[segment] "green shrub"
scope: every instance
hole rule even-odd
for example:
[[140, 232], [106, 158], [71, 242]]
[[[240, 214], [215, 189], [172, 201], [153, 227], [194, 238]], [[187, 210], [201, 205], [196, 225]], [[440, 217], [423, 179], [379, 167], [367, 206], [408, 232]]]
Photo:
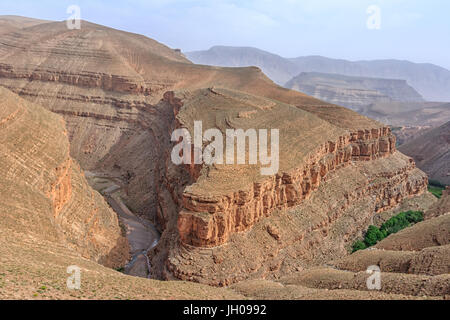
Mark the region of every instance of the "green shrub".
[[418, 211], [406, 211], [408, 212], [403, 212], [391, 218], [381, 225], [380, 230], [384, 237], [384, 238], [391, 234], [395, 233], [413, 224], [423, 221], [423, 213]]
[[419, 211], [408, 211], [407, 214], [407, 219], [412, 223], [417, 223], [423, 221], [424, 219], [423, 213]]
[[384, 237], [381, 231], [375, 226], [371, 225], [368, 229], [365, 236], [364, 241], [365, 245], [368, 247], [375, 245], [378, 241], [382, 240]]
[[419, 211], [409, 211], [405, 212], [402, 212], [391, 218], [381, 225], [380, 229], [373, 225], [369, 226], [364, 238], [364, 241], [356, 241], [353, 245], [352, 249], [352, 253], [356, 251], [365, 249], [374, 245], [378, 242], [382, 240], [391, 234], [395, 233], [413, 224], [423, 221], [423, 213]]
[[357, 251], [359, 250], [363, 250], [367, 248], [364, 242], [360, 240], [356, 241], [353, 245], [352, 249], [352, 253]]
[[428, 185], [428, 191], [438, 198], [439, 200], [442, 196], [442, 191], [445, 189], [441, 187], [431, 186], [433, 185]]
[[442, 196], [442, 192], [446, 187], [446, 185], [436, 180], [429, 180], [428, 191], [438, 198], [441, 198]]

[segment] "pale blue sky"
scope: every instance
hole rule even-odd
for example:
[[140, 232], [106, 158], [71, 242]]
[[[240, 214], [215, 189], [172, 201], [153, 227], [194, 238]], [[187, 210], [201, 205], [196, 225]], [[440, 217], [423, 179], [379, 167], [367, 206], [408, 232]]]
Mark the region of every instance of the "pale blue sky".
[[[94, 0], [1, 0], [0, 5], [0, 14], [13, 14], [55, 20], [65, 20], [68, 16], [65, 11], [69, 5], [75, 4], [81, 6], [82, 19], [116, 28], [146, 35], [174, 48], [180, 48], [184, 51], [207, 49], [214, 45], [253, 46], [288, 57], [307, 55], [317, 55], [354, 60], [391, 58], [434, 63], [450, 69], [450, 1], [436, 0], [237, 0], [110, 0], [106, 1]], [[371, 5], [377, 5], [381, 10], [381, 30], [369, 30], [366, 25], [368, 17], [366, 10]]]

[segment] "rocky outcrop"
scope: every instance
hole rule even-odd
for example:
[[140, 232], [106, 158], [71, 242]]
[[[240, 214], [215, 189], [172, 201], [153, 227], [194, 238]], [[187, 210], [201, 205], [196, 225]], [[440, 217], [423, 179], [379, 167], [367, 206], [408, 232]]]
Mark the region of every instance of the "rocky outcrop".
[[345, 136], [339, 137], [337, 141], [329, 142], [319, 147], [316, 154], [309, 159], [303, 166], [289, 172], [285, 172], [261, 182], [257, 182], [251, 185], [245, 190], [238, 190], [234, 193], [212, 198], [194, 194], [187, 192], [183, 193], [182, 206], [178, 219], [178, 231], [182, 242], [191, 245], [204, 247], [221, 245], [226, 242], [232, 233], [248, 230], [260, 219], [269, 215], [276, 209], [285, 209], [301, 204], [303, 200], [308, 198], [317, 189], [321, 182], [326, 180], [329, 172], [349, 165], [353, 161], [368, 161], [388, 156], [395, 152], [395, 136], [391, 135], [390, 128], [382, 128], [355, 132]]
[[[198, 187], [205, 184], [205, 176], [221, 174], [219, 169], [201, 165], [177, 167], [170, 162], [170, 153], [166, 154], [165, 168], [161, 168], [162, 182], [160, 187], [158, 216], [164, 229], [160, 244], [151, 255], [152, 265], [158, 266], [153, 272], [154, 277], [169, 279], [175, 278], [217, 285], [227, 285], [247, 279], [273, 277], [294, 272], [318, 263], [324, 263], [332, 257], [348, 255], [348, 245], [371, 223], [375, 213], [394, 208], [404, 200], [426, 192], [427, 176], [415, 167], [415, 162], [395, 150], [395, 139], [389, 128], [375, 126], [369, 130], [342, 131], [332, 140], [321, 143], [303, 158], [293, 157], [293, 167], [274, 176], [258, 179], [248, 184], [248, 188], [240, 188], [230, 193], [218, 191], [218, 185], [214, 184]], [[224, 99], [234, 106], [244, 97], [234, 100], [231, 93], [216, 89], [212, 91], [201, 91], [199, 95], [187, 93], [179, 95], [168, 93], [163, 103], [171, 108], [175, 117], [171, 129], [188, 124], [186, 114], [196, 113], [191, 108], [198, 107], [203, 114], [207, 114], [199, 97]], [[226, 171], [225, 179], [230, 173], [235, 181], [247, 172], [246, 171]], [[261, 114], [257, 111], [244, 111], [251, 115], [245, 122], [256, 121]], [[273, 108], [280, 118], [286, 110]], [[225, 116], [229, 125], [235, 125], [232, 117]], [[240, 108], [229, 112], [239, 118]]]
[[89, 88], [98, 88], [106, 91], [110, 91], [133, 94], [151, 95], [153, 91], [159, 91], [164, 90], [164, 86], [151, 87], [146, 85], [144, 82], [136, 78], [129, 78], [122, 76], [100, 73], [89, 72], [75, 73], [71, 73], [58, 70], [41, 69], [37, 68], [32, 70], [15, 68], [12, 66], [4, 63], [0, 63], [0, 77], [11, 79], [20, 79], [30, 81], [41, 81], [72, 85]]
[[377, 103], [384, 103], [396, 101], [423, 101], [423, 98], [413, 88], [409, 86], [405, 80], [358, 77], [347, 76], [340, 74], [316, 73], [303, 72], [286, 83], [286, 87], [303, 92], [322, 100], [351, 108], [355, 110], [360, 110], [365, 107]]
[[58, 179], [50, 185], [50, 190], [47, 195], [52, 201], [53, 205], [54, 213], [54, 217], [57, 218], [65, 205], [71, 199], [72, 193], [72, 181], [71, 177], [72, 165], [72, 159], [68, 158], [60, 167], [55, 168], [55, 175]]
[[427, 220], [449, 213], [450, 213], [450, 186], [447, 186], [445, 190], [442, 191], [442, 197], [427, 210], [424, 215], [424, 219]]
[[[274, 210], [272, 215], [258, 221], [246, 232], [232, 234], [225, 245], [210, 248], [196, 247], [182, 243], [172, 245], [168, 257], [165, 261], [166, 270], [161, 276], [170, 280], [172, 276], [181, 279], [222, 286], [248, 279], [271, 278], [293, 274], [310, 266], [323, 264], [332, 259], [347, 255], [351, 244], [373, 221], [374, 214], [395, 207], [405, 199], [419, 195], [426, 191], [427, 177], [407, 158], [396, 152], [392, 156], [371, 161], [358, 162], [330, 173], [329, 179], [299, 205], [285, 210]], [[278, 231], [274, 234], [273, 227]]]

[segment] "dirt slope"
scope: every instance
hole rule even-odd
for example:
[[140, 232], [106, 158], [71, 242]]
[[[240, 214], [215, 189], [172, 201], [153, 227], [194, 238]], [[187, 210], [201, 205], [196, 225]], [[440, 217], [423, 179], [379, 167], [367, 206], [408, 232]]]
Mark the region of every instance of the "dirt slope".
[[450, 121], [445, 124], [437, 128], [433, 129], [414, 139], [400, 146], [400, 150], [407, 155], [413, 157], [419, 168], [420, 168], [428, 174], [431, 179], [439, 181], [444, 184], [450, 184]]
[[128, 245], [121, 233], [116, 215], [109, 207], [101, 196], [89, 187], [77, 163], [69, 156], [69, 144], [64, 123], [61, 117], [27, 101], [0, 87], [1, 104], [0, 111], [0, 177], [0, 227], [13, 233], [26, 235], [35, 241], [45, 240], [59, 242], [77, 252], [84, 257], [112, 267], [122, 265], [128, 257]]
[[24, 28], [31, 27], [35, 25], [51, 22], [49, 21], [43, 20], [24, 17], [19, 16], [7, 15], [4, 15], [0, 16], [0, 34], [5, 33], [9, 33], [18, 31]]

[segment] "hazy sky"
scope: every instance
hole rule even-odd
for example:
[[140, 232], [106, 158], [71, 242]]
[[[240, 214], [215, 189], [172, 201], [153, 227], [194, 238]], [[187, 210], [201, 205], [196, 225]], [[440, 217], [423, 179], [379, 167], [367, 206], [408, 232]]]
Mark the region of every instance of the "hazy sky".
[[[80, 6], [82, 19], [120, 29], [143, 34], [155, 39], [173, 48], [180, 48], [184, 51], [200, 50], [207, 49], [214, 45], [248, 46], [257, 47], [287, 57], [306, 55], [317, 55], [354, 60], [391, 58], [434, 63], [450, 69], [450, 1], [444, 0], [241, 0], [110, 0], [106, 1], [94, 0], [1, 0], [0, 5], [0, 14], [11, 14], [56, 20], [65, 20], [69, 15], [65, 12], [68, 6], [74, 4]], [[375, 4], [381, 11], [380, 29], [369, 29], [366, 24], [370, 15], [366, 10]]]

